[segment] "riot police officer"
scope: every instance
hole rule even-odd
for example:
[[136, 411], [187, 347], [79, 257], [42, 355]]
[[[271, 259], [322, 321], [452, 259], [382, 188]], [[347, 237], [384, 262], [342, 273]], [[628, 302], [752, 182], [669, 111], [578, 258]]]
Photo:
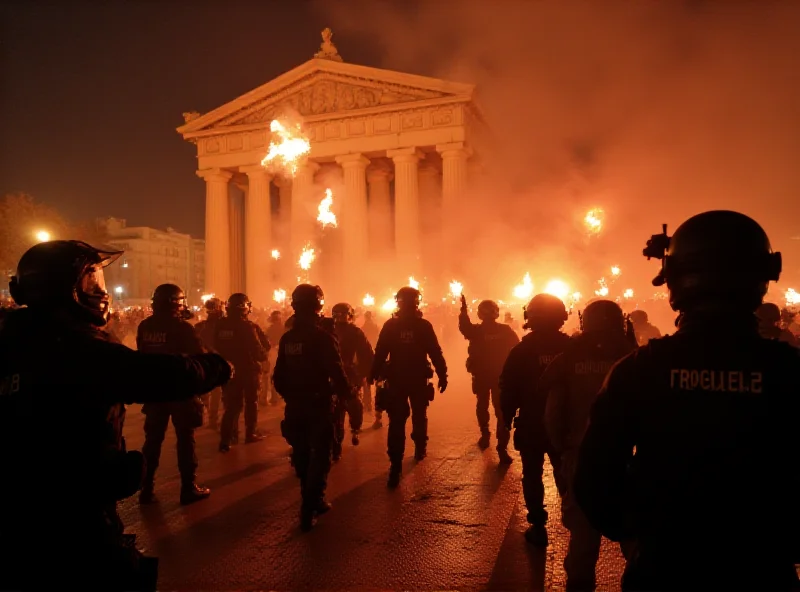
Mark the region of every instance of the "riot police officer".
[[462, 293], [459, 320], [459, 331], [469, 343], [468, 349], [467, 370], [472, 376], [472, 389], [476, 397], [476, 415], [481, 433], [478, 445], [483, 450], [487, 449], [490, 441], [489, 418], [489, 406], [490, 400], [495, 411], [496, 423], [497, 451], [501, 465], [513, 462], [507, 450], [510, 434], [503, 417], [499, 399], [499, 378], [509, 353], [519, 342], [519, 338], [510, 325], [496, 322], [500, 314], [499, 306], [494, 301], [484, 300], [478, 304], [478, 316], [481, 324], [474, 324], [470, 321], [466, 298]]
[[388, 485], [395, 488], [399, 483], [405, 446], [405, 426], [410, 414], [412, 419], [412, 439], [415, 444], [415, 457], [419, 462], [425, 458], [427, 447], [427, 408], [434, 395], [434, 387], [427, 382], [433, 376], [428, 359], [429, 357], [437, 374], [439, 392], [443, 393], [447, 386], [447, 366], [432, 325], [419, 314], [420, 292], [413, 287], [403, 287], [396, 293], [397, 313], [384, 324], [379, 336], [373, 365], [368, 382], [373, 383], [379, 380], [385, 380], [388, 387], [382, 390], [387, 399], [380, 403], [376, 392], [376, 407], [384, 408], [389, 415], [388, 448], [390, 467]]
[[[116, 503], [139, 491], [144, 463], [141, 453], [127, 451], [122, 433], [126, 403], [176, 401], [192, 398], [228, 381], [232, 368], [217, 354], [175, 355], [144, 354], [114, 342], [101, 328], [107, 321], [110, 298], [105, 286], [103, 268], [120, 256], [122, 252], [104, 252], [82, 242], [61, 240], [36, 244], [24, 254], [10, 283], [11, 296], [23, 307], [8, 314], [0, 332], [0, 456], [4, 482], [0, 498], [0, 589], [62, 589], [71, 583], [85, 589], [122, 590], [156, 590], [154, 562], [138, 553], [116, 512]], [[33, 424], [42, 437], [29, 437]], [[65, 535], [79, 538], [61, 542]], [[52, 435], [59, 436], [55, 447]]]
[[[375, 347], [379, 333], [379, 328], [377, 324], [374, 320], [374, 314], [370, 311], [364, 312], [364, 320], [362, 324], [361, 329], [370, 344], [371, 348]], [[381, 413], [374, 409], [372, 393], [372, 385], [365, 380], [362, 385], [362, 399], [365, 410], [374, 412], [375, 416], [375, 420], [372, 427], [377, 428], [381, 427]]]
[[220, 430], [220, 438], [219, 451], [225, 453], [230, 450], [231, 438], [237, 429], [240, 413], [244, 407], [245, 433], [245, 443], [252, 443], [262, 440], [263, 436], [257, 431], [258, 395], [262, 362], [266, 361], [270, 345], [263, 331], [253, 322], [248, 319], [252, 306], [247, 295], [240, 293], [233, 293], [228, 300], [226, 307], [226, 316], [218, 321], [214, 338], [215, 349], [235, 367], [236, 373], [234, 377], [223, 389], [224, 413]]
[[335, 335], [321, 326], [319, 315], [325, 298], [320, 287], [301, 283], [292, 293], [291, 304], [295, 312], [293, 326], [281, 337], [273, 379], [276, 389], [286, 403], [284, 419], [281, 424], [282, 433], [292, 449], [292, 463], [301, 484], [301, 528], [306, 531], [311, 529], [317, 516], [328, 511], [330, 507], [324, 498], [331, 461], [331, 449], [334, 438], [334, 410], [337, 398], [346, 399], [351, 396], [350, 386], [343, 367]]
[[663, 261], [654, 285], [667, 285], [671, 307], [681, 314], [676, 334], [656, 340], [620, 361], [611, 371], [591, 410], [590, 422], [580, 448], [574, 486], [575, 496], [589, 522], [610, 540], [624, 541], [628, 560], [622, 583], [623, 590], [787, 590], [799, 587], [794, 564], [800, 561], [800, 520], [796, 505], [800, 488], [800, 441], [797, 437], [797, 418], [800, 413], [798, 351], [785, 343], [760, 337], [755, 315], [770, 282], [780, 279], [781, 254], [772, 252], [767, 235], [758, 223], [741, 213], [711, 210], [688, 219], [670, 237], [664, 232], [651, 238], [643, 254]]
[[374, 353], [370, 344], [362, 330], [354, 324], [355, 312], [352, 306], [347, 303], [337, 303], [332, 309], [334, 328], [337, 338], [345, 372], [350, 383], [352, 395], [349, 399], [337, 401], [336, 426], [336, 436], [334, 444], [333, 459], [337, 460], [341, 456], [342, 444], [344, 437], [344, 416], [346, 412], [349, 417], [351, 432], [351, 440], [353, 445], [359, 445], [359, 434], [363, 421], [363, 405], [360, 399], [360, 387], [368, 375], [373, 362]]
[[635, 338], [638, 345], [646, 345], [652, 339], [660, 338], [662, 335], [658, 328], [651, 324], [647, 313], [644, 310], [639, 309], [632, 311], [629, 315], [629, 319], [633, 325]]
[[[207, 300], [204, 306], [206, 310], [206, 319], [202, 320], [195, 324], [195, 331], [206, 348], [213, 350], [215, 345], [214, 342], [217, 322], [224, 316], [223, 304], [219, 298], [213, 297]], [[219, 388], [212, 390], [207, 396], [208, 418], [208, 427], [212, 429], [218, 429], [219, 412], [222, 390]]]
[[[280, 339], [286, 330], [283, 323], [281, 311], [277, 310], [273, 310], [268, 317], [268, 324], [266, 334], [268, 340], [270, 344], [274, 345], [279, 343]], [[270, 371], [265, 388], [269, 388], [269, 398], [268, 403], [273, 406], [278, 405], [279, 401], [277, 392], [272, 381], [272, 374], [277, 356], [277, 347], [272, 347], [269, 352], [269, 363]]]
[[524, 310], [525, 328], [532, 330], [510, 351], [499, 380], [500, 394], [500, 405], [507, 430], [514, 421], [514, 446], [520, 453], [522, 464], [522, 489], [527, 508], [527, 520], [530, 525], [525, 534], [528, 543], [545, 547], [548, 543], [546, 525], [548, 514], [544, 506], [545, 490], [543, 479], [545, 455], [549, 457], [558, 491], [562, 495], [564, 490], [561, 478], [560, 459], [551, 446], [544, 429], [544, 415], [547, 393], [537, 390], [539, 378], [555, 357], [563, 351], [570, 339], [561, 329], [569, 317], [566, 308], [560, 298], [547, 294], [539, 294], [531, 299]]
[[545, 416], [545, 428], [552, 447], [560, 457], [562, 482], [566, 489], [561, 508], [563, 525], [570, 531], [569, 547], [564, 562], [567, 591], [595, 590], [595, 566], [600, 553], [601, 534], [590, 525], [575, 501], [571, 486], [578, 449], [587, 424], [590, 408], [611, 366], [635, 348], [631, 336], [626, 334], [626, 323], [622, 309], [614, 302], [607, 300], [597, 300], [587, 305], [581, 317], [581, 333], [570, 340], [563, 353], [557, 356], [542, 375], [538, 389], [547, 392]]
[[[142, 412], [146, 415], [144, 424], [145, 440], [142, 450], [146, 463], [146, 472], [139, 498], [140, 503], [149, 504], [157, 501], [154, 492], [154, 479], [159, 463], [162, 444], [171, 418], [175, 430], [177, 443], [178, 466], [181, 477], [180, 504], [187, 505], [206, 498], [210, 495], [210, 489], [197, 485], [195, 480], [198, 463], [195, 447], [195, 429], [202, 425], [203, 405], [199, 398], [195, 398], [176, 402], [150, 403], [143, 405]], [[184, 292], [179, 286], [172, 284], [162, 284], [155, 289], [152, 299], [153, 314], [139, 324], [136, 341], [138, 350], [145, 353], [196, 354], [203, 352], [203, 346], [192, 325], [186, 321], [188, 311]]]
[[762, 303], [756, 311], [756, 316], [759, 322], [759, 332], [762, 337], [769, 339], [776, 339], [787, 343], [795, 347], [799, 346], [797, 340], [791, 332], [781, 327], [781, 312], [779, 307], [772, 303]]

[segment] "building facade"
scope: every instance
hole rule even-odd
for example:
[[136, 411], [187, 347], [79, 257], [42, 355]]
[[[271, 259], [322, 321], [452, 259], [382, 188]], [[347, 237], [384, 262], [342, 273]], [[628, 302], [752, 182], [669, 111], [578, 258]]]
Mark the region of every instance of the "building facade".
[[121, 306], [147, 306], [154, 290], [159, 284], [172, 283], [184, 288], [190, 305], [200, 304], [205, 282], [205, 242], [168, 227], [165, 231], [147, 227], [128, 227], [125, 219], [109, 218], [98, 222], [107, 235], [106, 243], [125, 252], [123, 256], [106, 268], [106, 282], [115, 302]]
[[[313, 231], [321, 190], [331, 177], [338, 177], [340, 213], [336, 250], [344, 263], [340, 269], [350, 299], [366, 290], [375, 253], [381, 253], [381, 268], [392, 267], [399, 277], [426, 273], [423, 259], [437, 259], [439, 275], [448, 273], [448, 222], [468, 184], [468, 161], [474, 161], [485, 123], [474, 99], [474, 86], [386, 70], [344, 63], [332, 42], [330, 30], [324, 30], [321, 50], [310, 60], [258, 88], [208, 113], [184, 112], [185, 124], [176, 131], [197, 146], [198, 174], [206, 182], [206, 290], [220, 295], [245, 290], [256, 306], [265, 306], [272, 300], [276, 264], [269, 254], [279, 245], [294, 262]], [[310, 140], [310, 152], [301, 160], [292, 175], [274, 175], [261, 165], [272, 141], [271, 122], [291, 115], [299, 118], [303, 134]], [[231, 187], [238, 187], [244, 199], [232, 198]], [[435, 243], [426, 247], [423, 236], [436, 236]], [[279, 238], [273, 230], [278, 224], [285, 230]], [[440, 225], [434, 229], [423, 228], [433, 220]]]

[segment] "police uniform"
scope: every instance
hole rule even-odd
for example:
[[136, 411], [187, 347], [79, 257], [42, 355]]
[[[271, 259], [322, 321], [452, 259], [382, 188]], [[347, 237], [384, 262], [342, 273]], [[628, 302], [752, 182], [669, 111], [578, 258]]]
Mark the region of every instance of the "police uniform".
[[[269, 402], [272, 406], [278, 404], [278, 394], [274, 387], [272, 380], [272, 374], [277, 356], [277, 348], [274, 347], [269, 350], [269, 362], [270, 370], [266, 388], [268, 388], [270, 393]], [[266, 331], [266, 336], [270, 344], [274, 345], [278, 344], [285, 331], [283, 323], [280, 319], [273, 321], [271, 319]]]
[[[137, 452], [127, 452], [123, 432], [126, 403], [140, 402], [148, 404], [192, 398], [227, 381], [231, 367], [215, 353], [189, 356], [144, 354], [114, 342], [103, 331], [24, 308], [9, 314], [0, 333], [0, 408], [0, 460], [4, 481], [0, 498], [0, 589], [59, 589], [72, 582], [85, 589], [121, 590], [146, 589], [156, 583], [143, 581], [141, 557], [123, 534], [123, 525], [116, 511], [116, 503], [134, 494], [141, 484], [143, 460]], [[29, 437], [33, 424], [45, 437]]]
[[509, 325], [488, 320], [478, 324], [471, 323], [466, 309], [462, 309], [459, 319], [459, 329], [463, 336], [469, 341], [468, 352], [467, 369], [472, 376], [472, 389], [476, 397], [476, 415], [482, 438], [488, 447], [489, 425], [489, 406], [490, 400], [495, 411], [497, 446], [498, 451], [506, 451], [510, 436], [509, 432], [506, 428], [500, 403], [499, 380], [503, 367], [510, 352], [521, 340]]
[[629, 338], [620, 330], [619, 334], [600, 331], [585, 333], [571, 339], [562, 353], [547, 368], [541, 378], [539, 388], [547, 393], [545, 415], [545, 427], [550, 444], [561, 459], [560, 474], [566, 491], [562, 501], [562, 522], [570, 532], [570, 540], [564, 566], [567, 578], [566, 585], [567, 591], [595, 590], [595, 566], [600, 553], [601, 534], [590, 525], [575, 501], [571, 486], [578, 449], [586, 427], [591, 406], [606, 376], [614, 363], [629, 353], [633, 348]]
[[[361, 328], [370, 345], [373, 350], [376, 345], [380, 329], [372, 318], [367, 319], [365, 318]], [[373, 405], [372, 386], [368, 381], [364, 381], [362, 385], [362, 399], [365, 410], [369, 411], [373, 411]]]
[[270, 345], [262, 330], [253, 322], [247, 319], [233, 316], [225, 316], [217, 322], [214, 338], [215, 349], [234, 366], [235, 373], [233, 379], [223, 387], [224, 413], [220, 431], [220, 450], [227, 450], [237, 426], [240, 413], [244, 407], [246, 441], [252, 441], [257, 433], [258, 395], [262, 368], [261, 364], [266, 361]]
[[431, 323], [414, 313], [401, 313], [386, 321], [379, 335], [370, 382], [385, 377], [389, 386], [386, 410], [389, 417], [388, 442], [388, 454], [393, 467], [400, 467], [404, 454], [406, 434], [404, 428], [410, 414], [412, 419], [412, 437], [419, 455], [424, 456], [427, 444], [427, 407], [432, 399], [433, 389], [427, 382], [432, 376], [428, 362], [429, 357], [440, 381], [447, 379], [447, 366]]
[[552, 448], [544, 430], [544, 413], [547, 393], [537, 390], [538, 381], [544, 371], [557, 355], [563, 352], [571, 338], [557, 329], [534, 331], [524, 336], [508, 355], [499, 380], [501, 410], [508, 426], [519, 410], [519, 416], [514, 422], [514, 446], [520, 453], [522, 464], [522, 486], [527, 509], [527, 519], [530, 524], [544, 527], [548, 517], [544, 502], [543, 474], [545, 455], [549, 457], [558, 491], [563, 494], [564, 487], [561, 481], [560, 457]]
[[370, 344], [362, 330], [350, 322], [336, 322], [334, 327], [345, 372], [349, 381], [351, 394], [348, 398], [337, 402], [336, 427], [336, 442], [334, 450], [334, 458], [341, 454], [341, 444], [344, 439], [344, 426], [345, 412], [347, 413], [351, 430], [356, 435], [363, 425], [363, 406], [359, 396], [360, 387], [369, 373], [373, 362], [374, 353]]
[[[147, 466], [143, 492], [152, 494], [154, 478], [159, 462], [162, 444], [171, 418], [175, 430], [177, 445], [178, 466], [183, 486], [188, 488], [194, 485], [198, 465], [194, 430], [202, 425], [203, 406], [199, 398], [195, 397], [184, 401], [145, 404], [141, 410], [146, 415], [144, 424], [145, 440], [142, 450]], [[200, 354], [203, 350], [203, 346], [192, 325], [182, 319], [172, 316], [154, 314], [140, 322], [137, 332], [137, 350], [144, 353], [175, 354]]]
[[[215, 337], [217, 323], [222, 316], [221, 314], [209, 314], [206, 319], [198, 322], [194, 327], [197, 334], [206, 348], [213, 350], [215, 345], [214, 341]], [[208, 396], [208, 413], [209, 427], [215, 428], [218, 426], [219, 414], [219, 410], [222, 394], [222, 388], [217, 388], [210, 392]]]
[[652, 339], [656, 339], [662, 337], [660, 330], [649, 322], [647, 321], [642, 323], [634, 323], [633, 325], [638, 346], [639, 345], [645, 345]]
[[320, 326], [316, 315], [297, 315], [291, 327], [281, 338], [273, 378], [274, 386], [285, 402], [285, 415], [281, 427], [283, 435], [292, 448], [292, 463], [301, 482], [303, 512], [315, 512], [324, 498], [328, 474], [331, 464], [331, 451], [334, 435], [334, 422], [333, 417], [335, 397], [348, 398], [350, 390], [334, 335]]

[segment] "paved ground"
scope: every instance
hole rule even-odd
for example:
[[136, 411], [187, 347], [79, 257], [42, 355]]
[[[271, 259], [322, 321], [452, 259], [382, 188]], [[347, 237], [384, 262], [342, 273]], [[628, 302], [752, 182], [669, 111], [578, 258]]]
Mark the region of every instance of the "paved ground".
[[[210, 499], [185, 508], [178, 504], [179, 485], [172, 433], [165, 444], [156, 485], [161, 504], [140, 509], [134, 498], [120, 505], [123, 519], [147, 550], [161, 558], [160, 590], [561, 590], [564, 582], [562, 565], [568, 536], [560, 524], [557, 497], [550, 473], [546, 478], [548, 503], [551, 509], [551, 546], [540, 551], [524, 543], [525, 508], [521, 493], [519, 459], [511, 467], [498, 467], [495, 450], [480, 451], [475, 444], [479, 435], [474, 416], [474, 398], [462, 373], [463, 357], [450, 356], [455, 375], [451, 388], [430, 406], [429, 455], [422, 463], [406, 460], [402, 485], [396, 490], [387, 490], [386, 429], [365, 432], [357, 449], [347, 443], [342, 460], [332, 469], [328, 492], [334, 510], [322, 517], [314, 531], [304, 535], [298, 528], [299, 486], [287, 459], [288, 447], [280, 436], [278, 424], [283, 407], [262, 409], [260, 427], [269, 436], [261, 443], [236, 446], [227, 456], [217, 453], [218, 435], [207, 428], [198, 429], [199, 479], [214, 491]], [[616, 590], [624, 563], [616, 547], [605, 540], [599, 568], [599, 590]], [[131, 449], [142, 444], [142, 417], [137, 407], [131, 407], [126, 431]]]

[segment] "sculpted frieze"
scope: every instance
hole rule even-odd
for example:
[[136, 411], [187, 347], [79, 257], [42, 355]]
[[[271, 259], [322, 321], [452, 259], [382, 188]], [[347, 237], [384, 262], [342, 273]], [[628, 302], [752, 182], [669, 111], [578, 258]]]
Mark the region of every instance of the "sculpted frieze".
[[238, 111], [217, 123], [213, 127], [224, 127], [243, 124], [265, 123], [286, 112], [293, 112], [303, 116], [321, 115], [442, 97], [442, 93], [409, 87], [378, 83], [347, 77], [314, 78], [294, 85], [262, 100], [257, 104]]

